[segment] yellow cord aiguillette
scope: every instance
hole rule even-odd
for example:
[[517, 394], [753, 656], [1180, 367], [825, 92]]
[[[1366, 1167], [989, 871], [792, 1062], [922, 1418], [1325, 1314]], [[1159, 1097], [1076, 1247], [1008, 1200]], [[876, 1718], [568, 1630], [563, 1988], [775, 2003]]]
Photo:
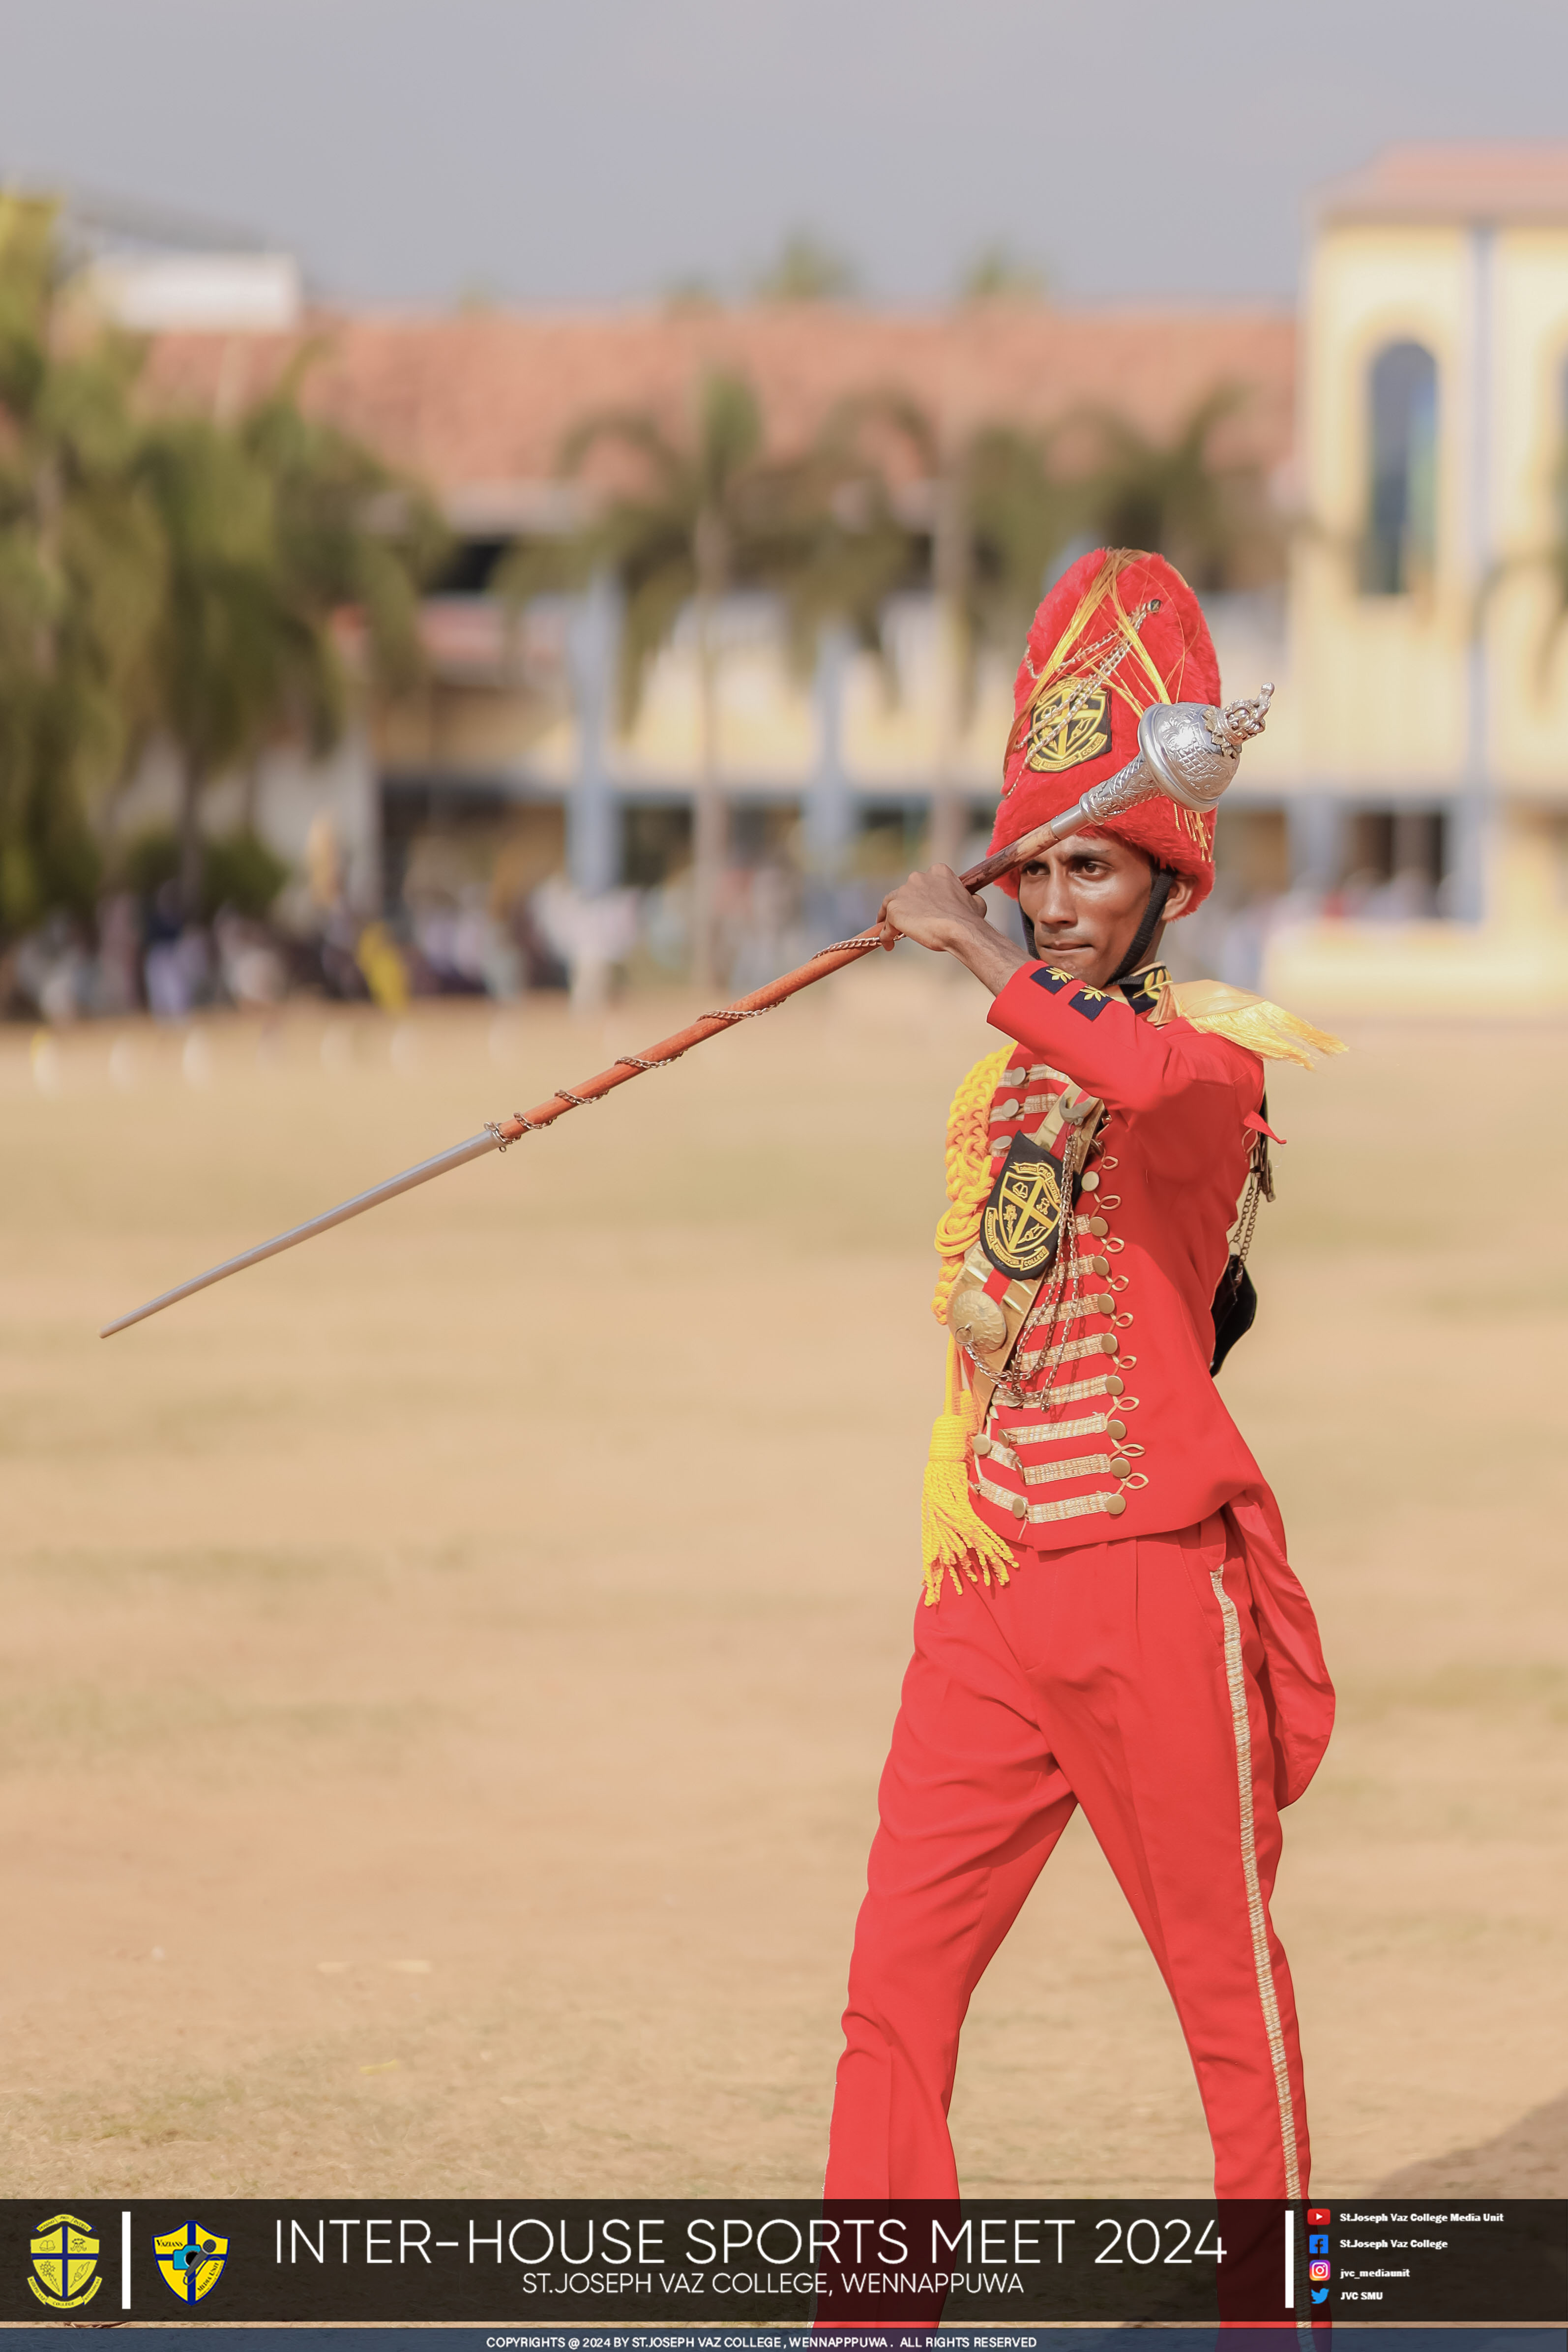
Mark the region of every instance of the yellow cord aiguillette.
[[[940, 1599], [945, 1573], [961, 1591], [963, 1572], [974, 1582], [1007, 1581], [1014, 1559], [1009, 1546], [976, 1514], [971, 1498], [972, 1441], [977, 1425], [976, 1401], [966, 1382], [967, 1361], [950, 1339], [946, 1370], [945, 1410], [934, 1423], [922, 1497], [922, 1554], [927, 1606]], [[946, 1324], [947, 1303], [965, 1256], [979, 1231], [982, 1212], [991, 1186], [988, 1123], [990, 1101], [1009, 1054], [1005, 1048], [981, 1059], [959, 1086], [950, 1108], [946, 1157], [946, 1189], [950, 1204], [938, 1224], [935, 1241], [941, 1265], [932, 1307], [937, 1319]]]

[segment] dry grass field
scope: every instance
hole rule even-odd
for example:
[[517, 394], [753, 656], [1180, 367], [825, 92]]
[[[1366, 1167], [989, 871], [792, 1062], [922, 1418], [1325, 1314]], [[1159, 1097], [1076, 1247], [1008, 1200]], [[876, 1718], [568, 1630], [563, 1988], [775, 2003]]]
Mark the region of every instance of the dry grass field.
[[[942, 1358], [926, 1307], [946, 1096], [987, 1034], [977, 997], [904, 950], [530, 1140], [106, 1344], [96, 1327], [145, 1297], [665, 1032], [687, 1007], [639, 1002], [585, 1029], [555, 1007], [434, 1007], [402, 1023], [292, 1009], [271, 1027], [216, 1020], [186, 1037], [134, 1026], [0, 1041], [0, 1376], [4, 1376], [0, 1755], [6, 1898], [0, 2096], [8, 2193], [809, 2193], [819, 2185], [846, 1957], [917, 1584], [917, 1488]], [[1568, 1037], [1560, 1030], [1364, 1027], [1348, 1060], [1270, 1082], [1282, 1187], [1255, 1249], [1263, 1314], [1223, 1385], [1279, 1492], [1342, 1692], [1341, 1725], [1319, 1780], [1290, 1818], [1278, 1913], [1301, 1993], [1320, 2190], [1568, 2189], [1568, 2014], [1562, 1999], [1568, 1607], [1563, 1571]], [[954, 2114], [966, 2183], [975, 2192], [1203, 2192], [1208, 2151], [1183, 2047], [1154, 1967], [1080, 1821], [976, 2000]]]

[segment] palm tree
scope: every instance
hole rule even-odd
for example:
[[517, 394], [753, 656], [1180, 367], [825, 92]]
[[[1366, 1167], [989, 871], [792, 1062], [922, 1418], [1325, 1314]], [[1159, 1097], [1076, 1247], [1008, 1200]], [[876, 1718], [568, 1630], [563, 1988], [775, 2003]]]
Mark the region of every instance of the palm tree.
[[90, 905], [99, 866], [92, 825], [93, 805], [117, 780], [130, 740], [134, 682], [162, 583], [162, 552], [155, 518], [135, 476], [136, 429], [131, 400], [137, 360], [122, 339], [62, 331], [58, 252], [52, 207], [6, 193], [0, 195], [0, 929], [16, 933], [53, 905]]
[[430, 494], [334, 423], [309, 415], [301, 404], [301, 387], [319, 353], [314, 348], [300, 353], [278, 385], [240, 419], [239, 439], [270, 486], [282, 622], [298, 649], [305, 721], [318, 707], [340, 725], [348, 684], [339, 635], [320, 627], [321, 617], [353, 613], [369, 682], [378, 690], [392, 694], [412, 687], [423, 673], [420, 629], [421, 593], [448, 551], [449, 535]]
[[964, 799], [956, 776], [959, 736], [972, 703], [978, 656], [984, 646], [1015, 647], [1033, 616], [1051, 562], [1071, 540], [1082, 518], [1082, 498], [1054, 470], [1049, 439], [1022, 428], [991, 422], [956, 436], [944, 433], [926, 408], [901, 393], [884, 391], [844, 403], [829, 429], [846, 451], [890, 436], [905, 448], [905, 467], [916, 476], [917, 499], [897, 502], [911, 548], [924, 543], [925, 573], [936, 594], [939, 636], [938, 722], [929, 848], [933, 860], [955, 863], [965, 826]]
[[1269, 517], [1261, 469], [1246, 457], [1227, 457], [1215, 449], [1216, 437], [1244, 404], [1246, 394], [1239, 386], [1219, 386], [1198, 403], [1168, 443], [1153, 440], [1119, 415], [1102, 411], [1095, 418], [1103, 454], [1084, 484], [1085, 502], [1095, 535], [1110, 544], [1160, 551], [1200, 591], [1224, 589], [1272, 574], [1278, 564], [1278, 534]]
[[179, 895], [188, 919], [200, 903], [203, 857], [200, 814], [203, 798], [214, 780], [257, 756], [277, 720], [281, 653], [272, 505], [266, 478], [236, 435], [210, 418], [192, 415], [160, 419], [147, 430], [138, 467], [163, 537], [169, 570], [146, 664], [147, 719], [172, 748], [178, 770]]
[[1551, 577], [1554, 593], [1554, 614], [1551, 642], [1568, 620], [1568, 436], [1564, 436], [1552, 478], [1552, 510], [1554, 531], [1542, 558]]
[[1507, 585], [1521, 576], [1544, 576], [1550, 604], [1536, 651], [1535, 683], [1537, 690], [1544, 694], [1551, 685], [1553, 665], [1568, 619], [1568, 437], [1565, 434], [1559, 449], [1549, 485], [1550, 530], [1541, 541], [1500, 555], [1491, 562], [1475, 586], [1470, 598], [1469, 625], [1472, 642], [1482, 640], [1492, 601]]
[[1559, 450], [1551, 482], [1552, 532], [1538, 547], [1498, 559], [1479, 585], [1475, 597], [1472, 630], [1479, 637], [1487, 604], [1505, 581], [1521, 572], [1544, 572], [1550, 590], [1551, 610], [1540, 641], [1536, 664], [1537, 688], [1545, 690], [1562, 635], [1568, 624], [1568, 437], [1566, 434]]
[[144, 433], [137, 469], [160, 525], [167, 553], [166, 584], [148, 654], [147, 719], [172, 746], [179, 770], [180, 896], [188, 913], [199, 903], [203, 858], [200, 806], [210, 785], [283, 738], [301, 741], [319, 757], [336, 746], [348, 721], [355, 682], [340, 624], [347, 614], [357, 619], [371, 684], [406, 685], [418, 668], [418, 588], [440, 550], [440, 531], [428, 501], [345, 432], [305, 415], [298, 393], [306, 359], [233, 427], [202, 415], [158, 418]]
[[1049, 289], [1046, 274], [1038, 265], [1019, 257], [1006, 242], [992, 242], [975, 256], [961, 276], [957, 298], [965, 303], [1004, 300], [1036, 302], [1043, 300]]
[[857, 273], [845, 257], [808, 231], [797, 230], [787, 237], [775, 261], [758, 278], [755, 290], [760, 300], [775, 302], [826, 301], [841, 299], [855, 292]]
[[687, 431], [678, 436], [646, 411], [609, 411], [584, 419], [562, 447], [562, 471], [576, 474], [608, 446], [631, 461], [640, 486], [614, 492], [579, 533], [567, 542], [525, 544], [497, 572], [497, 590], [514, 605], [548, 590], [577, 586], [601, 568], [617, 574], [624, 595], [619, 697], [623, 725], [634, 719], [649, 666], [689, 609], [695, 628], [698, 719], [693, 872], [693, 971], [704, 986], [717, 978], [719, 893], [726, 856], [727, 814], [720, 776], [717, 712], [719, 605], [737, 587], [758, 587], [784, 593], [791, 612], [793, 645], [803, 658], [823, 621], [843, 613], [864, 631], [879, 591], [887, 544], [874, 497], [861, 512], [834, 515], [831, 489], [848, 487], [843, 469], [821, 447], [790, 460], [768, 457], [757, 395], [746, 379], [719, 370], [701, 380]]

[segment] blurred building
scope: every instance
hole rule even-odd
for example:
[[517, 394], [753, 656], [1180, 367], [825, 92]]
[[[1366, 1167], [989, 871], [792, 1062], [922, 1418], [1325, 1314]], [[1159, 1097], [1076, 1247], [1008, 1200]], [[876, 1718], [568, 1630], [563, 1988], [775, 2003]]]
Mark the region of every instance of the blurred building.
[[[630, 405], [677, 419], [704, 372], [724, 366], [752, 380], [777, 446], [801, 446], [842, 396], [892, 388], [918, 403], [945, 446], [988, 422], [1049, 425], [1109, 410], [1154, 439], [1170, 439], [1218, 386], [1239, 390], [1226, 446], [1269, 478], [1287, 551], [1278, 580], [1211, 603], [1227, 688], [1279, 688], [1268, 735], [1249, 751], [1221, 825], [1222, 877], [1199, 950], [1210, 966], [1316, 1002], [1534, 1003], [1568, 1001], [1568, 630], [1558, 631], [1568, 566], [1568, 147], [1398, 149], [1322, 195], [1310, 222], [1299, 316], [1255, 310], [1070, 310], [1003, 300], [913, 317], [824, 303], [538, 317], [477, 308], [439, 317], [352, 313], [169, 322], [150, 363], [160, 397], [240, 404], [271, 379], [305, 334], [321, 341], [308, 396], [438, 488], [458, 543], [448, 580], [428, 610], [429, 685], [333, 772], [336, 819], [360, 897], [524, 890], [564, 863], [584, 892], [664, 879], [683, 863], [699, 751], [695, 660], [681, 632], [655, 666], [634, 727], [615, 724], [617, 608], [611, 591], [536, 605], [514, 627], [493, 593], [497, 565], [518, 541], [570, 530], [582, 494], [558, 474], [562, 440], [587, 414]], [[915, 852], [934, 793], [956, 791], [986, 820], [1010, 711], [1011, 657], [992, 659], [960, 724], [932, 599], [912, 595], [890, 614], [887, 667], [831, 637], [810, 681], [790, 673], [778, 615], [763, 600], [735, 598], [722, 618], [717, 754], [742, 869], [894, 870]], [[298, 856], [312, 791], [281, 762], [257, 803], [281, 847]], [[146, 270], [121, 305], [180, 297], [178, 272]], [[252, 257], [250, 299], [262, 304], [265, 257]]]
[[1302, 299], [1292, 544], [1277, 720], [1248, 755], [1225, 830], [1253, 869], [1340, 919], [1296, 922], [1274, 945], [1275, 982], [1317, 997], [1419, 1005], [1568, 1002], [1568, 147], [1449, 147], [1396, 149], [1321, 195], [1311, 226]]
[[57, 200], [64, 247], [76, 283], [102, 315], [135, 333], [201, 332], [209, 334], [288, 333], [298, 328], [305, 312], [304, 277], [295, 256], [272, 249], [231, 226], [191, 215], [78, 191]]
[[[308, 397], [437, 488], [458, 544], [446, 583], [426, 609], [430, 684], [413, 704], [382, 715], [374, 745], [383, 885], [391, 894], [502, 866], [517, 878], [567, 862], [583, 889], [659, 879], [683, 858], [699, 741], [695, 663], [682, 634], [655, 666], [633, 728], [614, 723], [618, 617], [610, 593], [537, 606], [515, 627], [493, 591], [497, 567], [517, 542], [569, 530], [582, 514], [582, 491], [559, 476], [561, 445], [585, 416], [614, 408], [651, 411], [677, 430], [704, 374], [729, 369], [754, 384], [776, 449], [801, 449], [845, 398], [889, 391], [915, 403], [945, 447], [989, 423], [1045, 426], [1109, 410], [1156, 440], [1173, 436], [1218, 383], [1240, 395], [1219, 439], [1230, 457], [1272, 474], [1289, 458], [1296, 341], [1289, 315], [1258, 309], [1063, 312], [1035, 302], [998, 301], [914, 317], [829, 304], [670, 307], [603, 315], [537, 316], [477, 308], [445, 315], [312, 314], [297, 333], [168, 333], [154, 344], [151, 379], [161, 398], [240, 404], [264, 388], [307, 334], [320, 344]], [[956, 727], [931, 601], [914, 595], [889, 614], [886, 664], [828, 640], [813, 681], [791, 674], [777, 613], [758, 598], [733, 598], [722, 619], [717, 753], [741, 866], [789, 853], [796, 861], [907, 864], [935, 789], [956, 790], [984, 816], [1010, 712], [1010, 660], [987, 668], [971, 709]], [[910, 478], [901, 493], [916, 513], [931, 487]]]

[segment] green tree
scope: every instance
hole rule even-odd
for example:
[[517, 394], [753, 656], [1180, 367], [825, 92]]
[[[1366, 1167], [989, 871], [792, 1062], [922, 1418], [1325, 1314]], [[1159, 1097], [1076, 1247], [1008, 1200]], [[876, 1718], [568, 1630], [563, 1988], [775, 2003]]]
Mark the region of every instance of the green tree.
[[129, 342], [72, 322], [63, 294], [52, 207], [0, 193], [0, 929], [15, 934], [54, 905], [89, 906], [98, 885], [94, 813], [120, 775], [133, 732], [137, 679], [164, 581], [164, 555], [157, 521], [136, 470], [137, 431], [131, 404], [137, 356]]
[[441, 531], [428, 501], [350, 435], [303, 412], [298, 384], [307, 359], [233, 426], [196, 414], [158, 417], [145, 428], [137, 467], [167, 549], [166, 581], [147, 660], [146, 718], [171, 747], [178, 767], [182, 903], [194, 911], [202, 890], [201, 802], [217, 779], [253, 764], [268, 745], [293, 739], [319, 757], [341, 740], [356, 683], [404, 686], [418, 670], [418, 586], [440, 551]]
[[1037, 302], [1043, 300], [1049, 289], [1045, 272], [1036, 265], [1019, 257], [1007, 244], [996, 241], [977, 254], [961, 275], [958, 298], [965, 302], [1005, 300]]
[[277, 644], [276, 728], [323, 753], [340, 740], [358, 692], [393, 697], [416, 686], [423, 673], [420, 620], [422, 593], [449, 551], [450, 538], [434, 502], [423, 487], [389, 467], [361, 440], [302, 405], [301, 389], [318, 353], [310, 348], [300, 354], [277, 387], [246, 414], [237, 427], [243, 449], [267, 483], [271, 502]]
[[1552, 580], [1554, 600], [1554, 617], [1549, 647], [1564, 624], [1568, 624], [1568, 436], [1564, 437], [1559, 453], [1552, 480], [1552, 509], [1554, 530], [1542, 559]]
[[725, 596], [748, 586], [779, 593], [789, 608], [794, 651], [806, 662], [823, 622], [842, 615], [867, 635], [903, 547], [873, 478], [858, 481], [850, 452], [823, 443], [791, 459], [768, 456], [757, 394], [741, 376], [716, 371], [702, 379], [684, 433], [643, 410], [607, 412], [584, 419], [563, 446], [562, 471], [580, 475], [597, 456], [612, 454], [617, 485], [568, 542], [532, 542], [515, 551], [497, 574], [497, 591], [515, 604], [541, 593], [580, 585], [601, 567], [617, 574], [624, 594], [620, 683], [621, 719], [633, 720], [649, 667], [688, 610], [693, 618], [698, 699], [697, 780], [695, 797], [693, 971], [706, 985], [717, 977], [717, 916], [727, 832], [718, 747], [719, 609]]
[[1242, 587], [1276, 576], [1280, 560], [1279, 532], [1270, 515], [1261, 468], [1246, 456], [1227, 456], [1217, 443], [1248, 396], [1240, 386], [1219, 386], [1199, 402], [1168, 441], [1155, 440], [1120, 416], [1102, 410], [1095, 417], [1102, 454], [1084, 483], [1086, 510], [1094, 534], [1108, 545], [1135, 547], [1163, 553], [1199, 592]]
[[[1542, 540], [1496, 558], [1476, 583], [1470, 598], [1469, 625], [1472, 642], [1482, 640], [1494, 598], [1516, 579], [1533, 575], [1545, 580], [1549, 605], [1537, 646], [1534, 681], [1537, 691], [1544, 695], [1552, 686], [1554, 667], [1568, 623], [1568, 436], [1563, 437], [1549, 484], [1549, 529]], [[1341, 541], [1338, 550], [1343, 555], [1353, 551]], [[1315, 535], [1327, 541], [1329, 534], [1320, 531]]]
[[959, 737], [972, 706], [978, 658], [986, 646], [1011, 654], [1025, 633], [1041, 594], [1048, 567], [1082, 523], [1082, 494], [1055, 470], [1049, 436], [1001, 423], [988, 423], [956, 435], [946, 434], [925, 406], [901, 393], [883, 391], [845, 403], [828, 430], [844, 449], [883, 447], [882, 481], [892, 472], [908, 484], [903, 498], [889, 500], [912, 548], [905, 574], [923, 575], [936, 596], [938, 630], [938, 736], [936, 749], [930, 848], [933, 858], [951, 863], [958, 855], [965, 822], [964, 798], [956, 776]]
[[203, 863], [201, 802], [213, 782], [257, 756], [279, 723], [280, 616], [271, 499], [266, 478], [234, 432], [204, 415], [158, 418], [145, 434], [139, 471], [158, 518], [169, 560], [166, 584], [148, 654], [145, 711], [150, 728], [167, 742], [177, 766], [180, 898], [189, 918], [200, 909]]
[[856, 272], [846, 257], [806, 230], [797, 230], [786, 239], [776, 259], [758, 278], [755, 289], [760, 299], [771, 302], [808, 302], [844, 299], [856, 290]]

